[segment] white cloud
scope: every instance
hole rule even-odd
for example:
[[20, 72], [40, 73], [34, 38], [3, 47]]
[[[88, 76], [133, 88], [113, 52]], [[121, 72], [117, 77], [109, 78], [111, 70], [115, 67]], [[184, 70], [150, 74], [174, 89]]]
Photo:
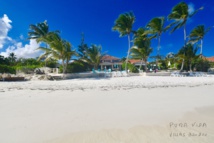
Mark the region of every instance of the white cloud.
[[9, 31], [12, 27], [10, 23], [12, 23], [12, 22], [5, 13], [4, 16], [0, 18], [0, 49], [3, 48], [4, 43], [8, 40], [10, 41], [12, 40], [9, 36], [8, 38], [8, 33]]
[[[10, 20], [6, 14], [4, 14], [2, 18], [0, 16], [0, 49], [4, 48], [6, 42], [8, 41], [10, 42], [10, 46], [4, 50], [4, 51], [0, 53], [0, 54], [6, 57], [10, 56], [8, 55], [13, 52], [17, 57], [18, 58], [33, 58], [37, 57], [41, 55], [41, 51], [36, 49], [40, 46], [34, 39], [30, 40], [29, 44], [22, 45], [24, 44], [22, 42], [18, 42], [10, 37], [8, 35], [9, 30], [12, 28], [12, 24], [11, 26], [12, 21]], [[24, 36], [21, 34], [19, 38], [22, 40], [24, 39]]]
[[24, 36], [22, 34], [18, 37], [22, 40], [24, 40]]
[[20, 42], [16, 43], [13, 45], [8, 47], [5, 52], [1, 52], [0, 55], [2, 55], [6, 57], [11, 53], [13, 52], [17, 57], [18, 58], [33, 58], [37, 57], [41, 55], [41, 51], [36, 49], [41, 45], [37, 43], [36, 40], [32, 39], [31, 39], [29, 44], [27, 44], [23, 46], [24, 45]]
[[188, 6], [188, 13], [191, 14], [195, 11], [194, 4], [193, 3], [189, 3]]

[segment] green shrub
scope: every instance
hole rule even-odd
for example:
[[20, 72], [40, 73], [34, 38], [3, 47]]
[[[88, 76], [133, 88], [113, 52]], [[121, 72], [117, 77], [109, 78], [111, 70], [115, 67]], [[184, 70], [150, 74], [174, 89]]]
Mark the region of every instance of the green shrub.
[[200, 71], [207, 72], [210, 67], [211, 69], [211, 63], [208, 61], [204, 59], [200, 58], [199, 58], [194, 62], [194, 66], [196, 70], [196, 71]]
[[13, 67], [5, 65], [0, 65], [0, 73], [5, 73], [16, 74], [16, 69]]
[[[128, 70], [129, 68], [130, 72], [135, 73], [139, 73], [139, 71], [137, 67], [134, 67], [136, 66], [130, 63], [127, 63], [127, 67]], [[122, 68], [124, 71], [125, 69], [125, 65], [126, 63], [124, 62], [123, 61]]]
[[29, 65], [27, 66], [15, 66], [15, 68], [17, 71], [24, 72], [26, 74], [33, 73], [36, 68], [40, 68], [42, 66], [38, 65]]
[[159, 62], [158, 60], [159, 66], [161, 70], [165, 70], [168, 69], [167, 61], [163, 60], [159, 60]]
[[[92, 67], [88, 64], [84, 62], [79, 61], [75, 61], [75, 62], [68, 64], [66, 73], [73, 73], [84, 72], [90, 70]], [[62, 64], [59, 68], [59, 72], [61, 72], [62, 74], [63, 70]]]

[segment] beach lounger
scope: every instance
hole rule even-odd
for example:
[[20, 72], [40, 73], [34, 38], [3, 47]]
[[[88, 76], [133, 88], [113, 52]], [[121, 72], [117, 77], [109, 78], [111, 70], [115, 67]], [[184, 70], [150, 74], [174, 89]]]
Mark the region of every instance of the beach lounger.
[[170, 76], [175, 77], [179, 77], [179, 75], [180, 77], [179, 72], [172, 72]]
[[117, 77], [117, 74], [114, 70], [112, 73], [112, 77]]
[[119, 71], [117, 71], [116, 74], [117, 77], [122, 77], [122, 73]]
[[127, 77], [128, 75], [126, 71], [123, 71], [121, 72], [123, 77]]
[[111, 77], [111, 73], [109, 72], [105, 72], [104, 75], [105, 79], [107, 77]]

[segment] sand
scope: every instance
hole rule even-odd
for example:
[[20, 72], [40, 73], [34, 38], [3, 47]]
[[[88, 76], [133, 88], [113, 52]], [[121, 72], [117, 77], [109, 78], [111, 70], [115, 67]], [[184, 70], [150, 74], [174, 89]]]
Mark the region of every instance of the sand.
[[214, 86], [214, 77], [127, 77], [100, 79], [78, 79], [59, 81], [37, 81], [15, 82], [0, 82], [0, 142], [5, 143], [161, 143], [212, 143], [214, 139], [214, 96], [213, 92]]

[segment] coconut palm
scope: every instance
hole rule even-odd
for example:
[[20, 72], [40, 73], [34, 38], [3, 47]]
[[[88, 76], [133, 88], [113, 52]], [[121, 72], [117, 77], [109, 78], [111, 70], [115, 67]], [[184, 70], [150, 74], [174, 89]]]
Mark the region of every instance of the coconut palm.
[[90, 48], [86, 49], [86, 54], [85, 58], [84, 56], [82, 60], [93, 66], [94, 69], [97, 69], [100, 63], [101, 59], [105, 54], [101, 53], [102, 49], [102, 48], [103, 47], [92, 44]]
[[[29, 38], [27, 39], [36, 39], [37, 43], [42, 42], [44, 42], [44, 40], [49, 33], [49, 27], [46, 20], [43, 22], [35, 24], [37, 25], [31, 24], [30, 26], [30, 30], [32, 30], [28, 32], [28, 36]], [[46, 60], [45, 62], [45, 68], [46, 66]], [[47, 49], [47, 45], [46, 43], [46, 47]]]
[[142, 28], [139, 28], [136, 33], [134, 41], [134, 45], [136, 45], [132, 47], [130, 51], [131, 51], [131, 54], [132, 58], [136, 59], [140, 59], [141, 60], [141, 64], [139, 69], [141, 69], [143, 61], [145, 62], [145, 71], [147, 71], [147, 63], [149, 55], [151, 54], [153, 49], [149, 46], [151, 46], [151, 42], [150, 39], [147, 38], [147, 35], [143, 34], [146, 30]]
[[161, 34], [166, 31], [169, 27], [164, 27], [165, 19], [164, 17], [157, 17], [152, 19], [151, 19], [149, 23], [147, 25], [148, 30], [149, 28], [148, 33], [151, 34], [152, 34], [152, 38], [157, 38], [158, 40], [157, 56], [158, 55], [160, 55], [160, 49], [161, 45], [160, 47], [161, 38]]
[[207, 32], [210, 32], [208, 31], [212, 28], [207, 28], [206, 30], [204, 25], [200, 25], [196, 27], [191, 31], [191, 32], [189, 36], [190, 38], [189, 42], [194, 43], [198, 42], [200, 40], [201, 41], [200, 48], [200, 55], [202, 56], [203, 41], [203, 39]]
[[[192, 65], [193, 61], [197, 59], [199, 56], [197, 56], [198, 47], [195, 48], [192, 44], [187, 44], [187, 45], [182, 47], [179, 51], [178, 53], [178, 57], [182, 57], [181, 58], [186, 60], [187, 61], [189, 66], [189, 70], [192, 71]], [[185, 56], [183, 56], [184, 54], [185, 52]]]
[[130, 52], [131, 45], [130, 36], [132, 32], [133, 32], [132, 27], [135, 21], [135, 17], [133, 13], [131, 12], [126, 12], [128, 13], [120, 14], [119, 16], [115, 22], [115, 24], [112, 29], [114, 31], [118, 31], [120, 33], [120, 37], [126, 36], [127, 34], [128, 40], [128, 49], [126, 61], [125, 68], [126, 72], [127, 70], [127, 65]]
[[[168, 19], [170, 20], [174, 20], [175, 21], [171, 23], [168, 27], [173, 27], [171, 31], [171, 33], [178, 29], [182, 27], [184, 28], [184, 45], [185, 47], [187, 43], [186, 26], [187, 20], [190, 18], [200, 10], [204, 9], [203, 8], [203, 7], [200, 8], [191, 13], [189, 12], [189, 8], [187, 4], [185, 2], [181, 2], [177, 4], [177, 5], [172, 8], [172, 12], [168, 15]], [[184, 60], [184, 58], [182, 62], [181, 70], [183, 70]]]
[[50, 59], [51, 58], [62, 61], [63, 70], [63, 74], [67, 73], [66, 72], [67, 67], [68, 63], [70, 60], [72, 56], [76, 54], [74, 50], [70, 50], [72, 49], [72, 45], [67, 41], [62, 39], [61, 38], [59, 34], [54, 32], [50, 32], [45, 39], [45, 41], [49, 46], [49, 48], [43, 47], [41, 47], [37, 48], [46, 52], [38, 58], [40, 59], [46, 56], [46, 61]]
[[173, 7], [172, 12], [168, 15], [168, 19], [170, 20], [174, 20], [174, 22], [169, 25], [168, 28], [171, 27], [173, 27], [171, 31], [171, 33], [178, 29], [182, 27], [184, 28], [184, 45], [186, 45], [186, 41], [187, 37], [186, 32], [186, 26], [187, 20], [197, 13], [198, 11], [203, 9], [203, 7], [200, 8], [191, 13], [189, 12], [189, 8], [187, 4], [184, 2], [180, 2], [180, 3]]
[[49, 32], [49, 27], [47, 23], [47, 21], [46, 21], [39, 23], [35, 25], [33, 24], [30, 25], [30, 30], [32, 31], [28, 32], [28, 34], [29, 38], [27, 39], [36, 39], [37, 42], [43, 42], [45, 37], [46, 37]]
[[17, 59], [16, 55], [12, 52], [12, 53], [9, 54], [8, 60], [10, 61], [11, 65], [15, 65], [13, 64], [15, 63]]

